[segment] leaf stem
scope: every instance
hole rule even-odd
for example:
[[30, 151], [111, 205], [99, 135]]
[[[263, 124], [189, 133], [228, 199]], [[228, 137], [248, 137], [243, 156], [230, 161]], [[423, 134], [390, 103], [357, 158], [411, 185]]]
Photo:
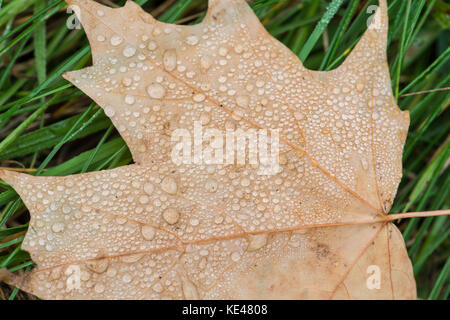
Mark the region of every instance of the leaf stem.
[[387, 221], [391, 221], [399, 219], [409, 218], [428, 217], [439, 216], [450, 215], [450, 210], [439, 210], [435, 211], [431, 211], [413, 212], [405, 213], [391, 214], [387, 216]]

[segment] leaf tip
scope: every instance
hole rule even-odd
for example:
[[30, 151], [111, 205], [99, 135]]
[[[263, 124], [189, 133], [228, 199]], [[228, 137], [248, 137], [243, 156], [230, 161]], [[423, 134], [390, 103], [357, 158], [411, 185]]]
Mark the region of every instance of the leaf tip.
[[1, 179], [12, 186], [17, 182], [19, 177], [21, 174], [11, 170], [4, 169], [0, 169], [0, 179]]
[[25, 291], [32, 293], [32, 289], [28, 283], [28, 274], [17, 275], [11, 272], [6, 268], [0, 268], [0, 281], [5, 283], [11, 286], [13, 286]]
[[4, 282], [11, 285], [16, 285], [14, 284], [18, 283], [18, 276], [9, 271], [7, 268], [1, 268], [0, 271], [0, 281]]
[[[81, 85], [80, 84], [82, 78], [82, 74], [84, 69], [79, 69], [81, 70], [75, 70], [66, 72], [62, 74], [62, 77], [66, 80], [70, 82], [76, 86], [80, 88]], [[85, 83], [87, 80], [87, 79], [83, 79]]]
[[213, 22], [230, 24], [237, 23], [239, 20], [240, 23], [245, 22], [254, 21], [259, 23], [259, 19], [255, 15], [250, 7], [245, 0], [208, 0], [208, 10], [204, 21], [211, 21]]
[[73, 71], [68, 71], [70, 72], [64, 72], [61, 76], [66, 80], [70, 82], [71, 82], [75, 79], [74, 78], [72, 74]]

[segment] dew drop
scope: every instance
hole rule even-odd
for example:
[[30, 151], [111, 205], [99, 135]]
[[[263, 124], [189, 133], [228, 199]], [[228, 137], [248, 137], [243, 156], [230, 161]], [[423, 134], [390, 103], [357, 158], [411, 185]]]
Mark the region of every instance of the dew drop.
[[58, 222], [52, 225], [52, 231], [56, 233], [62, 232], [64, 229], [64, 224], [60, 222]]
[[127, 77], [126, 77], [122, 79], [122, 84], [127, 87], [131, 85], [132, 83], [132, 79]]
[[62, 211], [64, 214], [68, 214], [70, 213], [72, 209], [68, 204], [64, 204], [62, 207]]
[[205, 184], [205, 187], [207, 191], [212, 193], [216, 192], [218, 188], [218, 184], [216, 180], [212, 179], [208, 179]]
[[107, 272], [106, 273], [107, 276], [111, 277], [115, 277], [117, 274], [117, 270], [113, 268], [108, 268]]
[[228, 51], [225, 47], [221, 47], [220, 49], [219, 47], [219, 55], [224, 57], [225, 56], [227, 55]]
[[200, 60], [200, 64], [201, 68], [205, 69], [209, 69], [211, 67], [212, 63], [211, 59], [207, 57], [203, 56]]
[[151, 40], [148, 44], [147, 48], [152, 51], [156, 49], [157, 47], [157, 46], [156, 42], [152, 41]]
[[186, 37], [186, 43], [193, 46], [197, 45], [199, 41], [198, 37], [194, 35], [193, 35]]
[[205, 95], [201, 93], [198, 93], [193, 96], [193, 100], [196, 102], [200, 102], [204, 101], [206, 97], [205, 96]]
[[136, 52], [136, 48], [130, 46], [126, 47], [123, 51], [123, 55], [126, 57], [130, 57], [134, 56]]
[[336, 142], [340, 142], [342, 140], [341, 136], [337, 134], [333, 134], [332, 137], [332, 139]]
[[139, 203], [143, 204], [147, 204], [149, 201], [149, 197], [148, 197], [144, 195], [140, 197], [139, 198]]
[[125, 283], [129, 283], [133, 280], [132, 279], [131, 275], [127, 274], [124, 274], [122, 278], [122, 281]]
[[295, 115], [295, 118], [299, 121], [301, 121], [305, 119], [305, 115], [303, 113], [299, 112], [295, 112], [294, 117]]
[[111, 106], [107, 106], [105, 109], [105, 114], [109, 117], [111, 117], [115, 115], [115, 111], [114, 110]]
[[144, 239], [149, 241], [154, 239], [155, 235], [155, 230], [152, 226], [146, 225], [145, 225], [141, 227], [141, 232]]
[[164, 291], [164, 290], [163, 286], [159, 283], [157, 283], [153, 286], [153, 290], [158, 293], [160, 293]]
[[258, 80], [256, 83], [256, 85], [258, 88], [262, 88], [265, 84], [266, 83], [262, 80]]
[[193, 219], [190, 219], [190, 225], [193, 226], [198, 226], [200, 222], [199, 219], [195, 218], [191, 218]]
[[182, 288], [185, 300], [197, 300], [199, 297], [197, 288], [194, 283], [189, 280], [185, 278], [183, 278], [182, 281]]
[[134, 263], [140, 260], [143, 256], [143, 254], [131, 254], [127, 255], [121, 256], [120, 260], [125, 263]]
[[233, 252], [231, 255], [231, 257], [232, 261], [236, 262], [240, 260], [241, 257], [239, 253], [237, 252]]
[[100, 259], [102, 260], [97, 260], [87, 261], [86, 263], [86, 267], [90, 270], [94, 272], [99, 274], [103, 273], [107, 270], [109, 263], [108, 259]]
[[360, 92], [362, 92], [364, 89], [364, 84], [360, 82], [357, 82], [356, 85], [356, 89]]
[[249, 245], [247, 249], [249, 251], [254, 251], [259, 249], [265, 246], [267, 242], [267, 234], [259, 234], [257, 235], [250, 235], [249, 238]]
[[111, 37], [110, 41], [111, 45], [116, 46], [120, 45], [122, 43], [123, 39], [119, 35], [115, 35]]
[[177, 64], [177, 55], [176, 50], [172, 49], [168, 50], [166, 50], [163, 57], [163, 62], [164, 66], [167, 71], [172, 71], [176, 68]]
[[170, 194], [175, 194], [177, 191], [177, 185], [175, 181], [172, 177], [167, 176], [167, 177], [164, 178], [161, 183], [161, 189], [166, 192]]
[[135, 103], [135, 98], [131, 95], [126, 95], [125, 98], [125, 103], [131, 105]]
[[241, 54], [244, 50], [244, 47], [240, 44], [236, 44], [238, 45], [234, 46], [234, 50], [237, 54]]
[[144, 192], [149, 195], [151, 195], [153, 193], [154, 189], [154, 185], [151, 183], [145, 183], [143, 187]]
[[172, 225], [178, 222], [180, 216], [177, 210], [173, 208], [167, 208], [163, 213], [163, 217], [166, 222], [171, 225]]
[[379, 115], [378, 113], [374, 112], [373, 112], [372, 116], [373, 120], [378, 120], [380, 116]]
[[236, 102], [239, 107], [246, 108], [249, 106], [249, 97], [245, 95], [241, 95], [236, 97]]
[[250, 180], [247, 178], [243, 178], [241, 181], [241, 186], [246, 187], [248, 187], [250, 184]]
[[97, 283], [94, 288], [95, 292], [101, 294], [99, 293], [103, 293], [105, 289], [105, 286], [103, 284], [99, 283]]
[[156, 83], [149, 85], [147, 88], [147, 92], [151, 98], [156, 99], [160, 99], [164, 97], [165, 95], [165, 90], [163, 86], [157, 83]]

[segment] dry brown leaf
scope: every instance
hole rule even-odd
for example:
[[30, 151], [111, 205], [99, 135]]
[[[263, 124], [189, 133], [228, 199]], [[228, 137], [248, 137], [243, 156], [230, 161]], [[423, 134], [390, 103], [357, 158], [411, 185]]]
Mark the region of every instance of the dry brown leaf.
[[[130, 0], [123, 8], [111, 9], [93, 1], [72, 0], [80, 9], [80, 18], [91, 43], [94, 66], [64, 75], [100, 105], [112, 120], [131, 150], [135, 164], [115, 169], [63, 177], [38, 177], [6, 171], [0, 175], [17, 190], [31, 213], [30, 227], [22, 247], [30, 253], [37, 268], [22, 276], [4, 273], [6, 281], [44, 299], [230, 299], [329, 299], [416, 299], [416, 289], [411, 264], [401, 235], [388, 216], [402, 173], [402, 150], [409, 124], [408, 112], [400, 111], [393, 97], [385, 51], [388, 25], [386, 1], [382, 0], [372, 24], [341, 67], [329, 72], [307, 70], [292, 52], [268, 34], [244, 0], [210, 0], [209, 11], [203, 22], [193, 27], [159, 23]], [[281, 171], [274, 175], [259, 175], [257, 167], [248, 165], [175, 165], [171, 159], [171, 133], [178, 128], [193, 129], [195, 120], [207, 127], [219, 129], [238, 128], [280, 129]], [[372, 277], [376, 272], [380, 275], [379, 289]]]

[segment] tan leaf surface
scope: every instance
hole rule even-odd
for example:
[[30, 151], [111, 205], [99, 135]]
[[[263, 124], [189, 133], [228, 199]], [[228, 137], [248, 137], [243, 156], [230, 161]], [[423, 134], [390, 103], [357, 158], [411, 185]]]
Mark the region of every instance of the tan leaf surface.
[[[409, 113], [400, 111], [393, 98], [385, 50], [388, 24], [386, 1], [382, 0], [371, 26], [343, 64], [329, 73], [307, 70], [292, 52], [268, 34], [244, 0], [210, 0], [208, 13], [203, 22], [193, 27], [159, 23], [130, 0], [123, 8], [112, 9], [88, 0], [72, 0], [80, 9], [80, 18], [91, 43], [94, 66], [64, 74], [73, 83], [98, 103], [112, 120], [132, 152], [135, 164], [111, 170], [61, 177], [37, 177], [5, 171], [0, 175], [18, 191], [31, 213], [30, 227], [22, 247], [29, 252], [37, 266], [33, 271], [22, 276], [7, 274], [5, 280], [44, 299], [230, 299], [318, 299], [395, 299], [417, 298], [412, 269], [401, 234], [386, 218], [400, 182], [402, 149], [409, 125]], [[181, 128], [192, 130], [195, 121], [224, 132], [228, 129], [280, 129], [281, 169], [276, 175], [259, 175], [257, 167], [249, 165], [174, 164], [171, 158], [173, 130]], [[374, 289], [369, 282], [373, 267], [379, 268], [380, 286]]]

